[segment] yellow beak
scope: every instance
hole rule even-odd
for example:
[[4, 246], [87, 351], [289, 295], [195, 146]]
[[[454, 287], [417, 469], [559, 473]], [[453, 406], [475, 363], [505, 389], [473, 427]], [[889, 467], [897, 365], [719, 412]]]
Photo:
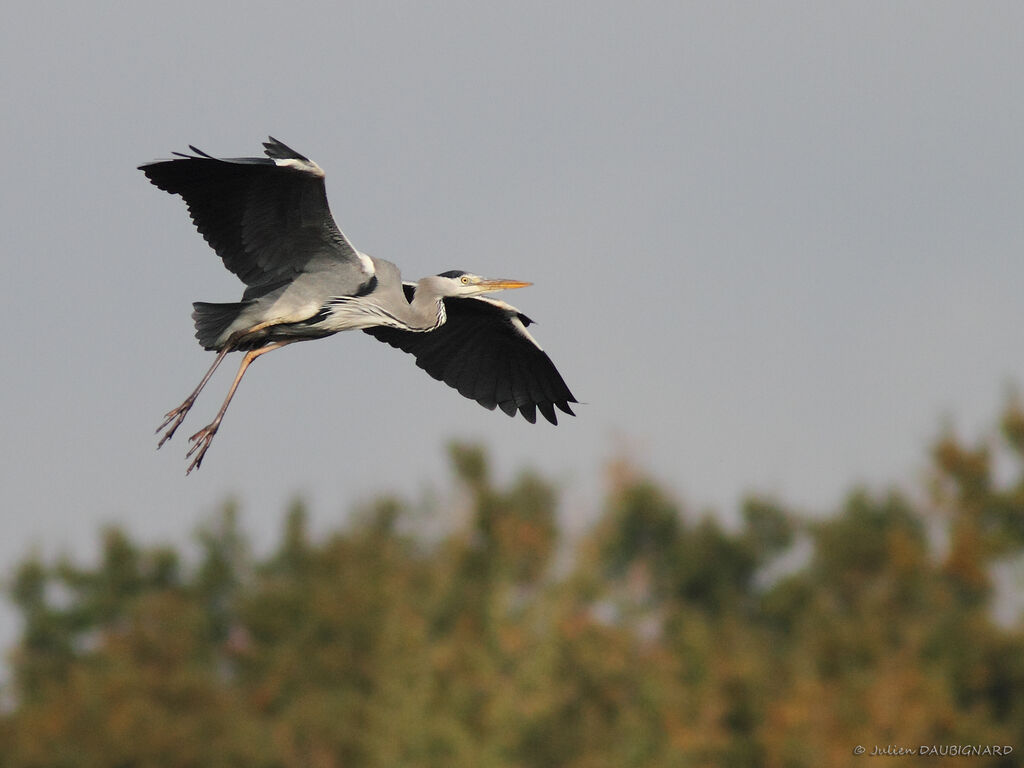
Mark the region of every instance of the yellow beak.
[[515, 289], [526, 287], [533, 283], [520, 281], [504, 279], [486, 279], [480, 281], [479, 286], [482, 289], [489, 292], [492, 291]]

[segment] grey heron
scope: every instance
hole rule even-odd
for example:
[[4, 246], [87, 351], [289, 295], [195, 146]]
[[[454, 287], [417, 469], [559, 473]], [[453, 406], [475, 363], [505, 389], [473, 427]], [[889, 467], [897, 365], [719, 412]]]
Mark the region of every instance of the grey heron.
[[481, 405], [535, 422], [537, 409], [551, 424], [557, 424], [555, 408], [574, 416], [570, 403], [577, 402], [547, 354], [526, 328], [533, 322], [515, 307], [482, 294], [528, 286], [528, 282], [485, 278], [456, 269], [404, 283], [396, 265], [356, 250], [335, 223], [328, 206], [323, 169], [307, 158], [272, 137], [263, 145], [266, 157], [220, 159], [189, 145], [193, 154], [174, 153], [174, 159], [151, 162], [138, 167], [157, 188], [183, 197], [194, 225], [231, 271], [246, 285], [239, 303], [195, 302], [192, 316], [200, 345], [218, 354], [199, 384], [180, 405], [167, 413], [159, 428], [158, 449], [173, 436], [216, 369], [232, 350], [245, 353], [222, 406], [211, 423], [190, 437], [188, 473], [199, 468], [246, 370], [257, 357], [294, 342], [322, 338], [341, 331], [359, 329], [381, 341], [413, 355], [419, 367]]

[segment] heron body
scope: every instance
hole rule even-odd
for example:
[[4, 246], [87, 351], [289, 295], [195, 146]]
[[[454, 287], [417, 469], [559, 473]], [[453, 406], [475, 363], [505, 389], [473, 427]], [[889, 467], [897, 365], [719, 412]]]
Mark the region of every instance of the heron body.
[[326, 337], [341, 331], [359, 329], [386, 343], [413, 355], [420, 367], [482, 405], [535, 422], [537, 409], [551, 424], [557, 424], [555, 408], [573, 416], [570, 404], [577, 402], [551, 360], [528, 331], [531, 320], [509, 304], [482, 294], [530, 285], [522, 281], [486, 279], [457, 269], [405, 283], [396, 265], [357, 251], [336, 225], [328, 207], [323, 171], [312, 161], [271, 137], [264, 145], [266, 157], [219, 159], [191, 147], [193, 154], [139, 166], [159, 189], [182, 196], [197, 230], [246, 286], [240, 302], [224, 303], [195, 302], [193, 315], [198, 343], [219, 354], [197, 387], [180, 406], [169, 412], [157, 432], [164, 431], [157, 447], [171, 438], [207, 382], [229, 351], [246, 352], [227, 397], [213, 422], [191, 437], [189, 472], [199, 467], [246, 369], [258, 356], [291, 343]]

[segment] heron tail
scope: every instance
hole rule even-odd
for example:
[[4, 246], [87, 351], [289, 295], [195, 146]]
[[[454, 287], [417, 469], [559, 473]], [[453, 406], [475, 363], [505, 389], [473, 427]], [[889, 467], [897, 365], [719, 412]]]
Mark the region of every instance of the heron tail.
[[225, 331], [244, 309], [250, 305], [252, 301], [233, 303], [219, 303], [197, 302], [193, 303], [194, 310], [192, 316], [196, 330], [196, 338], [205, 349], [215, 349], [220, 348], [218, 342]]

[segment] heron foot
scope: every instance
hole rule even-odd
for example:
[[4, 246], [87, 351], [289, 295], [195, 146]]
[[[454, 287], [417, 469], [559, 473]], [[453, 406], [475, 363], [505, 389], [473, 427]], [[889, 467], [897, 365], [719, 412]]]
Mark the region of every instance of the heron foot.
[[194, 403], [195, 397], [190, 397], [177, 407], [165, 414], [164, 420], [154, 432], [158, 433], [166, 429], [165, 433], [161, 437], [158, 443], [158, 450], [166, 442], [172, 438], [174, 434], [185, 418]]
[[217, 431], [220, 421], [216, 421], [200, 430], [189, 438], [192, 445], [186, 455], [186, 459], [194, 456], [186, 471], [186, 476], [194, 470], [199, 468], [204, 456], [210, 445]]

